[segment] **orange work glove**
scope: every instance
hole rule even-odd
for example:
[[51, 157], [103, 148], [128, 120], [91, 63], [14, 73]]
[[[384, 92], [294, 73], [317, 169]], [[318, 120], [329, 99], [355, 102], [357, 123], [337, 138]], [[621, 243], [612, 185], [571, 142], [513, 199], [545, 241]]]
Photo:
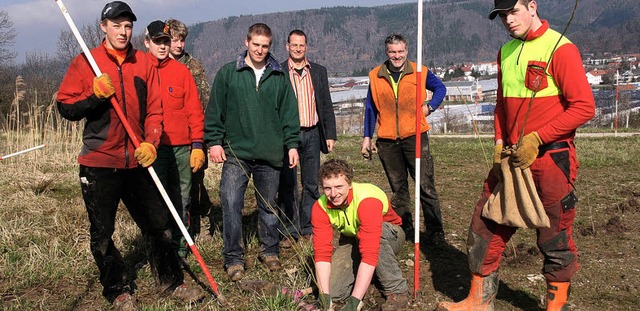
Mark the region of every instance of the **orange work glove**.
[[138, 163], [144, 167], [148, 167], [155, 161], [157, 157], [156, 148], [150, 143], [146, 142], [142, 142], [139, 147], [135, 150], [134, 155], [138, 161]]
[[515, 167], [519, 167], [523, 170], [531, 166], [537, 157], [539, 152], [539, 147], [542, 143], [542, 141], [537, 133], [538, 132], [531, 132], [523, 137], [521, 143], [512, 155], [511, 161]]
[[501, 144], [496, 144], [494, 147], [493, 167], [493, 171], [494, 175], [498, 178], [498, 180], [502, 181], [501, 161], [503, 149], [503, 145]]
[[100, 99], [104, 99], [108, 98], [114, 94], [115, 90], [113, 85], [111, 79], [106, 73], [94, 78], [93, 83], [93, 90], [95, 95]]
[[199, 148], [195, 148], [191, 150], [190, 159], [190, 166], [193, 168], [192, 171], [194, 173], [201, 169], [204, 164], [205, 160], [205, 157], [203, 149]]

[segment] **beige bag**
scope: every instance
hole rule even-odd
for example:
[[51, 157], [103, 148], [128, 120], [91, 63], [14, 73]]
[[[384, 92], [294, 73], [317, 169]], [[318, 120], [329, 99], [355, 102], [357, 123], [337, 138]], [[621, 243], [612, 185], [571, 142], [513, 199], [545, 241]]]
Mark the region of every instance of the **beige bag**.
[[503, 157], [501, 163], [501, 169], [503, 177], [502, 181], [498, 183], [483, 208], [482, 216], [503, 225], [522, 228], [550, 228], [550, 222], [543, 205], [537, 193], [530, 168], [523, 170], [511, 166], [509, 162], [509, 157]]

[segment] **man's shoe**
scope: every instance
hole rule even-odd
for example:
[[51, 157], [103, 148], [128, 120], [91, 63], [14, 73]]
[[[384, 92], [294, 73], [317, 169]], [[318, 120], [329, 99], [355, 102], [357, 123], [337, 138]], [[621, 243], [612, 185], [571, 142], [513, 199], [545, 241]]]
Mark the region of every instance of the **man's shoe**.
[[567, 302], [571, 291], [570, 282], [555, 282], [547, 281], [547, 302], [546, 311], [564, 311], [569, 309]]
[[231, 281], [237, 281], [241, 280], [244, 276], [244, 266], [241, 264], [234, 264], [236, 265], [229, 266], [227, 269], [227, 273]]
[[393, 311], [404, 310], [408, 307], [409, 298], [407, 293], [391, 293], [393, 294], [388, 294], [385, 303], [381, 307], [380, 311]]
[[289, 236], [290, 237], [283, 237], [281, 241], [279, 243], [279, 247], [283, 249], [288, 249], [292, 248], [293, 245], [292, 245], [295, 240], [293, 237]]
[[179, 286], [175, 288], [175, 289], [171, 295], [171, 297], [181, 301], [185, 303], [194, 303], [204, 299], [205, 293], [199, 288], [195, 286], [189, 286], [184, 283]]
[[494, 311], [494, 298], [496, 297], [499, 283], [498, 272], [496, 271], [487, 276], [483, 276], [475, 274], [472, 274], [471, 285], [468, 297], [459, 302], [440, 302], [437, 306], [437, 311], [466, 311], [470, 310], [477, 311]]
[[277, 255], [261, 255], [259, 259], [270, 271], [273, 271], [280, 270], [282, 267], [281, 263]]
[[430, 246], [437, 247], [441, 247], [447, 245], [447, 243], [445, 237], [444, 232], [438, 231], [439, 232], [434, 232], [428, 235], [426, 241], [427, 245]]
[[113, 301], [112, 306], [112, 310], [121, 311], [131, 311], [138, 310], [138, 307], [135, 298], [130, 294], [125, 292], [121, 294]]

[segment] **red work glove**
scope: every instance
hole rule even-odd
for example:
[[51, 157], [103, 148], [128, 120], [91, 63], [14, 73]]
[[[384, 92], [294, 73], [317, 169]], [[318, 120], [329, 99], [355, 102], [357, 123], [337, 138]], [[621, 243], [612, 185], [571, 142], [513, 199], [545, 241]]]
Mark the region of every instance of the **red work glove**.
[[135, 150], [134, 155], [138, 161], [138, 163], [144, 167], [148, 167], [154, 162], [157, 157], [156, 148], [150, 143], [146, 142], [142, 142], [139, 147]]
[[519, 167], [523, 170], [531, 166], [537, 157], [539, 152], [539, 147], [542, 143], [542, 141], [537, 133], [538, 132], [531, 132], [523, 137], [521, 143], [514, 152], [511, 157], [511, 161], [515, 167]]
[[111, 79], [106, 73], [94, 78], [93, 83], [93, 90], [95, 95], [100, 99], [104, 99], [108, 98], [114, 94], [115, 90], [113, 85]]

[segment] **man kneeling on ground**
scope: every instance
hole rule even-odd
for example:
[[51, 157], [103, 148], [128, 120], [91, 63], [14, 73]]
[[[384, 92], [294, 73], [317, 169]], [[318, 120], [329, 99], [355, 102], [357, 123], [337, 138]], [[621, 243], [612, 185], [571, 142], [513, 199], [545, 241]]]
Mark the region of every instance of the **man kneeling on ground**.
[[[402, 221], [392, 208], [385, 193], [374, 184], [352, 183], [354, 171], [345, 161], [333, 159], [323, 163], [320, 169], [319, 180], [324, 194], [317, 200], [312, 210], [314, 257], [317, 281], [319, 288], [319, 299], [324, 311], [331, 309], [332, 299], [346, 303], [342, 311], [360, 310], [363, 306], [362, 300], [374, 275], [378, 278], [383, 294], [388, 299], [380, 310], [400, 310], [408, 304], [407, 285], [395, 256], [400, 250], [405, 238], [404, 232], [401, 228]], [[335, 252], [332, 243], [334, 229], [341, 233]]]

